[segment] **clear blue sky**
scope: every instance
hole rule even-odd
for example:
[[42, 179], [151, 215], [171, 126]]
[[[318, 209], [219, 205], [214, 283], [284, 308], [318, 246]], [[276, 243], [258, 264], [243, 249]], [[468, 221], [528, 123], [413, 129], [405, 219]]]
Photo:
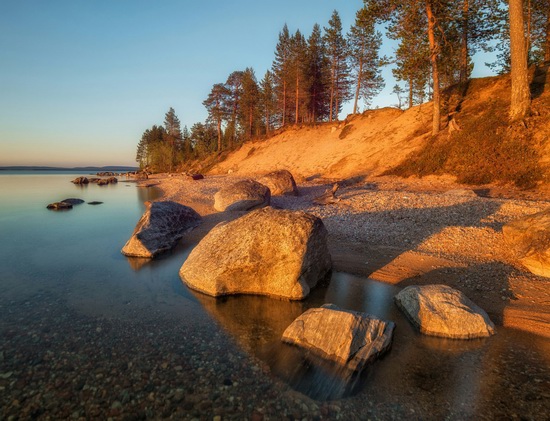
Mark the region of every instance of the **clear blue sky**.
[[[355, 12], [362, 6], [362, 0], [280, 0], [271, 2], [258, 0], [92, 0], [1, 0], [0, 5], [0, 165], [135, 165], [135, 149], [143, 131], [154, 124], [162, 124], [167, 110], [173, 106], [183, 125], [190, 126], [207, 118], [203, 103], [213, 84], [223, 82], [232, 71], [253, 67], [259, 80], [271, 65], [279, 31], [286, 22], [291, 32], [299, 29], [308, 37], [315, 22], [325, 27], [334, 9], [340, 12], [345, 33], [354, 20]], [[386, 69], [386, 89], [373, 104], [383, 106], [397, 103], [389, 93], [394, 83]], [[477, 69], [477, 75], [488, 75], [488, 69]], [[392, 54], [392, 46], [387, 44], [385, 54]]]

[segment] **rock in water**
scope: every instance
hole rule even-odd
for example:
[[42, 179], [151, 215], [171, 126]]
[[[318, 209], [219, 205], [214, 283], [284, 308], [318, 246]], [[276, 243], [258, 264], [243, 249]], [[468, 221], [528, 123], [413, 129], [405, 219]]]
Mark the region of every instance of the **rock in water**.
[[550, 277], [550, 209], [516, 220], [504, 225], [503, 230], [504, 239], [513, 249], [518, 259], [528, 270], [537, 275], [546, 277]]
[[77, 198], [68, 198], [63, 200], [62, 201], [62, 202], [71, 204], [72, 205], [76, 205], [84, 203], [84, 200]]
[[419, 328], [420, 332], [427, 335], [461, 339], [467, 339], [492, 336], [495, 332], [494, 325], [485, 311], [476, 305], [461, 292], [446, 285], [428, 285], [424, 286], [410, 286], [405, 288], [394, 297], [397, 305], [414, 325]]
[[324, 358], [335, 361], [354, 371], [361, 371], [370, 362], [387, 351], [391, 345], [395, 326], [393, 322], [384, 321], [364, 313], [341, 309], [332, 304], [326, 304], [319, 308], [313, 308], [308, 310], [293, 321], [284, 332], [282, 338], [283, 342], [294, 344], [304, 348]]
[[131, 237], [121, 251], [125, 256], [144, 257], [152, 257], [175, 246], [184, 234], [201, 223], [201, 218], [199, 214], [192, 209], [188, 207], [172, 201], [160, 201], [147, 204], [147, 209], [138, 222]]
[[78, 177], [72, 181], [72, 183], [77, 184], [88, 184], [89, 182], [88, 178], [86, 177]]
[[233, 294], [253, 294], [273, 296], [296, 300], [305, 298], [313, 287], [328, 273], [331, 267], [331, 260], [327, 244], [327, 232], [321, 220], [313, 215], [298, 211], [278, 210], [269, 207], [254, 211], [233, 221], [215, 226], [193, 250], [180, 269], [180, 276], [189, 287], [213, 296], [219, 296]]
[[47, 205], [47, 209], [54, 210], [66, 210], [74, 208], [72, 207], [74, 206], [70, 203], [66, 203], [68, 202], [60, 201], [62, 202], [55, 202]]
[[291, 195], [298, 196], [298, 192], [295, 180], [290, 172], [286, 170], [278, 170], [265, 175], [261, 178], [259, 180], [260, 183], [266, 186], [270, 189], [271, 195]]
[[220, 212], [227, 211], [245, 211], [263, 207], [269, 205], [271, 194], [269, 188], [251, 179], [246, 179], [225, 187], [219, 190], [214, 196], [214, 208]]

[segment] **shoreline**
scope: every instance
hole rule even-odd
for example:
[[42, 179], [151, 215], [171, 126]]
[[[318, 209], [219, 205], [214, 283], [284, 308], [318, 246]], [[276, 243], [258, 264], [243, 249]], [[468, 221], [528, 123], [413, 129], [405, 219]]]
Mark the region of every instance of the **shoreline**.
[[[410, 180], [391, 177], [377, 177], [354, 184], [342, 183], [337, 195], [339, 202], [323, 206], [313, 205], [311, 201], [332, 185], [304, 181], [298, 184], [301, 195], [297, 197], [272, 197], [272, 206], [286, 209], [307, 211], [321, 218], [329, 233], [329, 246], [333, 260], [333, 269], [404, 287], [415, 284], [444, 283], [460, 290], [486, 311], [497, 325], [522, 330], [550, 339], [550, 280], [529, 273], [517, 263], [502, 239], [502, 226], [511, 220], [548, 208], [550, 201], [540, 199], [539, 193], [500, 188], [474, 188], [455, 184], [448, 178], [442, 177]], [[246, 177], [216, 175], [195, 181], [184, 176], [157, 174], [141, 184], [151, 184], [161, 192], [161, 200], [171, 200], [190, 206], [203, 216], [203, 224], [185, 236], [182, 241], [188, 245], [196, 244], [215, 224], [242, 216], [242, 212], [216, 212], [213, 207], [213, 197], [218, 188]]]

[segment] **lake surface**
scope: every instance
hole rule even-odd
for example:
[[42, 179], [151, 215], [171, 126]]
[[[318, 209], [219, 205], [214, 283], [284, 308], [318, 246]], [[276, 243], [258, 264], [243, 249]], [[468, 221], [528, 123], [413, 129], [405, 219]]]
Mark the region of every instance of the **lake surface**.
[[[500, 327], [493, 338], [471, 341], [446, 340], [419, 335], [391, 302], [400, 288], [343, 273], [334, 273], [329, 284], [316, 288], [304, 302], [289, 302], [262, 297], [244, 296], [215, 299], [186, 289], [177, 273], [193, 245], [183, 241], [175, 250], [154, 261], [125, 258], [120, 252], [145, 208], [143, 202], [159, 197], [155, 189], [140, 188], [122, 178], [116, 186], [74, 185], [69, 181], [82, 174], [0, 173], [0, 335], [0, 420], [16, 415], [25, 418], [122, 418], [133, 419], [184, 418], [221, 416], [231, 419], [264, 415], [270, 419], [313, 417], [352, 419], [378, 418], [441, 419], [487, 419], [506, 418], [545, 419], [550, 412], [550, 345], [547, 339]], [[358, 377], [306, 355], [279, 340], [283, 331], [301, 312], [328, 302], [350, 309], [363, 311], [397, 323], [392, 351]], [[46, 204], [72, 197], [104, 203], [96, 206], [81, 204], [68, 211], [48, 211]]]

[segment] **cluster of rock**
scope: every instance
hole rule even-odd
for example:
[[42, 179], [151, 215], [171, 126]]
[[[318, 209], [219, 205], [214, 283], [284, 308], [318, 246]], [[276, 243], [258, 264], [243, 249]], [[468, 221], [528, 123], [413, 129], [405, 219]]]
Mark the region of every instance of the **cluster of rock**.
[[[74, 205], [78, 205], [84, 203], [85, 201], [81, 199], [77, 198], [68, 198], [61, 201], [52, 203], [47, 205], [47, 209], [54, 210], [67, 210], [72, 209]], [[91, 201], [93, 202], [88, 202], [89, 205], [98, 205], [103, 203], [104, 202], [95, 201]]]
[[101, 186], [103, 185], [114, 184], [118, 182], [118, 180], [116, 177], [112, 176], [108, 178], [96, 178], [98, 177], [89, 178], [82, 176], [83, 177], [78, 177], [72, 181], [73, 184], [82, 185], [91, 183], [96, 184]]
[[[252, 211], [232, 221], [218, 224], [196, 246], [180, 268], [180, 277], [187, 286], [202, 293], [217, 297], [236, 294], [253, 294], [293, 300], [303, 300], [316, 285], [330, 273], [332, 264], [327, 242], [327, 231], [321, 219], [315, 216], [301, 211], [279, 210], [269, 207], [271, 194], [297, 194], [296, 182], [288, 171], [278, 171], [261, 178], [260, 182], [249, 179], [243, 180], [222, 189], [215, 194], [215, 208], [219, 211]], [[282, 341], [295, 345], [307, 351], [357, 372], [389, 350], [392, 343], [395, 322], [382, 320], [367, 314], [339, 308], [330, 303], [319, 308], [309, 309], [292, 322], [283, 333]], [[408, 286], [395, 297], [395, 303], [423, 334], [464, 339], [486, 337], [495, 333], [494, 325], [487, 314], [460, 292], [445, 285]], [[127, 256], [153, 257], [173, 247], [186, 232], [200, 224], [200, 216], [192, 209], [173, 202], [166, 201], [151, 203], [137, 225], [131, 238], [121, 250]], [[330, 193], [334, 197], [335, 188]]]

